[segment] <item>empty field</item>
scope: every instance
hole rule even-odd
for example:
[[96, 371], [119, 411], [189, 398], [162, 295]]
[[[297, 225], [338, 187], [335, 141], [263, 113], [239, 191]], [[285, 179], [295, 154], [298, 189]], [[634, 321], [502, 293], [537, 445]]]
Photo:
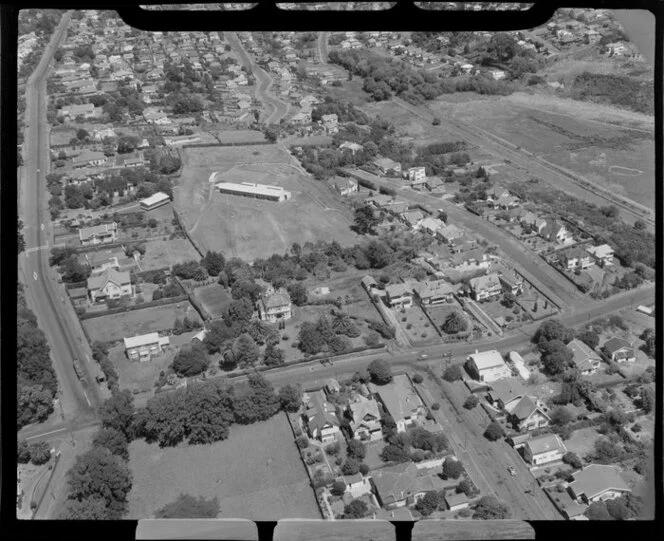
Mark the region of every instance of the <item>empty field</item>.
[[83, 320], [82, 323], [91, 341], [112, 342], [121, 340], [125, 337], [129, 337], [154, 332], [169, 330], [173, 328], [176, 318], [187, 318], [200, 322], [200, 316], [187, 300], [179, 303], [123, 312], [115, 314], [91, 319]]
[[259, 142], [265, 141], [265, 137], [262, 132], [254, 130], [221, 130], [219, 131], [212, 131], [221, 143], [236, 143]]
[[[342, 246], [356, 243], [356, 235], [348, 229], [352, 221], [352, 211], [341, 204], [337, 196], [324, 184], [302, 174], [284, 149], [276, 145], [255, 146], [186, 149], [183, 154], [184, 168], [181, 183], [176, 190], [175, 204], [193, 239], [205, 249], [221, 251], [228, 257], [239, 257], [249, 261], [276, 253], [285, 253], [295, 241], [300, 243], [337, 240]], [[217, 181], [254, 182], [280, 186], [292, 193], [292, 200], [275, 202], [219, 193], [208, 179], [216, 171]]]
[[299, 455], [285, 414], [281, 413], [267, 421], [247, 426], [233, 425], [228, 439], [211, 445], [187, 446], [160, 449], [158, 444], [147, 444], [142, 440], [130, 444], [130, 467], [134, 476], [133, 487], [129, 495], [129, 512], [127, 518], [136, 519], [152, 517], [157, 509], [176, 499], [180, 493], [209, 498], [217, 497], [220, 504], [220, 517], [243, 518], [254, 520], [277, 520], [283, 518], [320, 518], [314, 494]]
[[207, 286], [196, 288], [194, 291], [195, 297], [199, 300], [210, 315], [213, 318], [221, 317], [225, 309], [231, 302], [232, 298], [228, 291], [218, 284], [212, 284]]
[[146, 252], [141, 259], [139, 264], [142, 270], [150, 270], [171, 267], [172, 265], [190, 260], [199, 260], [200, 256], [194, 248], [187, 238], [180, 237], [167, 240], [153, 240], [146, 243]]

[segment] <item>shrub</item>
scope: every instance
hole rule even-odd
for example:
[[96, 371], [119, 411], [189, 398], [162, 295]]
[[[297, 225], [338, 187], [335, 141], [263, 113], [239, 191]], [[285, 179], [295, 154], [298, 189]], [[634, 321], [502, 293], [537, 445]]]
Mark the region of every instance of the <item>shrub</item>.
[[466, 398], [466, 399], [463, 405], [464, 408], [470, 410], [474, 409], [479, 403], [479, 398], [475, 395], [471, 395]]
[[419, 384], [423, 382], [423, 377], [419, 374], [417, 374], [412, 377], [412, 381], [415, 383]]
[[583, 467], [583, 463], [576, 453], [570, 451], [564, 454], [563, 459], [562, 459], [564, 463], [569, 465], [576, 469], [580, 469]]
[[431, 405], [431, 409], [435, 411], [438, 411], [440, 408], [440, 404], [436, 402]]
[[331, 493], [336, 496], [341, 496], [345, 493], [346, 489], [345, 483], [344, 482], [339, 480], [334, 482], [330, 490]]
[[485, 430], [484, 435], [489, 441], [495, 441], [503, 437], [504, 433], [503, 429], [500, 424], [496, 422], [492, 422], [492, 423], [488, 425], [487, 429]]
[[309, 445], [309, 440], [306, 436], [302, 435], [296, 439], [296, 443], [298, 447], [298, 448], [303, 449], [307, 448]]
[[457, 479], [460, 477], [464, 470], [463, 464], [459, 461], [451, 458], [446, 458], [443, 464], [442, 470], [443, 478], [446, 479]]

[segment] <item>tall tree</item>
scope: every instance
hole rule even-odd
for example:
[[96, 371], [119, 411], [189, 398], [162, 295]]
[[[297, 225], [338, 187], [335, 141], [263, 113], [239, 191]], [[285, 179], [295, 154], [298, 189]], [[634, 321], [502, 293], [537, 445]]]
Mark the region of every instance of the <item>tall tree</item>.
[[510, 511], [508, 507], [505, 503], [500, 501], [494, 496], [484, 496], [477, 502], [473, 516], [475, 518], [485, 520], [491, 520], [506, 519], [510, 517]]
[[197, 375], [207, 370], [209, 364], [209, 360], [205, 346], [198, 341], [194, 341], [192, 344], [183, 346], [176, 355], [171, 365], [173, 369], [178, 375], [186, 377]]
[[377, 359], [372, 361], [367, 368], [373, 382], [379, 385], [384, 385], [392, 381], [393, 378], [390, 366], [385, 360], [381, 359]]
[[93, 439], [93, 447], [103, 447], [109, 450], [113, 454], [120, 457], [125, 460], [129, 459], [128, 443], [127, 439], [123, 433], [113, 428], [101, 428], [95, 435]]
[[66, 500], [63, 510], [58, 518], [61, 520], [109, 520], [112, 518], [109, 514], [109, 509], [106, 500], [97, 496], [86, 498], [79, 500]]
[[270, 343], [268, 343], [265, 349], [263, 361], [266, 366], [279, 366], [284, 364], [285, 360], [285, 352], [281, 349]]
[[237, 338], [232, 347], [232, 353], [234, 361], [239, 366], [244, 368], [253, 366], [259, 361], [259, 349], [253, 339], [248, 333], [244, 333]]
[[354, 222], [353, 227], [356, 233], [363, 235], [366, 234], [375, 234], [375, 226], [379, 224], [379, 219], [375, 216], [373, 207], [368, 205], [364, 205], [355, 209]]
[[133, 439], [133, 426], [134, 408], [133, 397], [130, 391], [127, 389], [113, 393], [111, 397], [102, 404], [100, 415], [103, 427], [117, 430], [123, 433], [129, 442]]
[[229, 429], [234, 420], [232, 397], [226, 388], [212, 383], [196, 383], [189, 387], [184, 396], [184, 401], [187, 413], [185, 424], [185, 428], [189, 444], [207, 444], [227, 438], [229, 433]]
[[278, 395], [282, 407], [285, 411], [294, 413], [298, 411], [302, 403], [302, 392], [298, 385], [288, 384], [280, 388]]

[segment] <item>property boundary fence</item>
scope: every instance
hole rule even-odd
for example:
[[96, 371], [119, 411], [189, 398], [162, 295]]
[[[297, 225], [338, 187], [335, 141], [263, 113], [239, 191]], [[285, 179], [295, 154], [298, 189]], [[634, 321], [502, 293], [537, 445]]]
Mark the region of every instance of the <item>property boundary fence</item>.
[[176, 220], [181, 230], [192, 245], [197, 252], [202, 259], [205, 255], [201, 248], [196, 244], [185, 227], [177, 211], [173, 207], [173, 213]]
[[182, 302], [188, 300], [188, 295], [181, 295], [176, 297], [171, 297], [155, 301], [151, 301], [132, 306], [120, 307], [106, 310], [99, 312], [81, 314], [79, 317], [80, 320], [92, 319], [115, 314], [160, 306]]

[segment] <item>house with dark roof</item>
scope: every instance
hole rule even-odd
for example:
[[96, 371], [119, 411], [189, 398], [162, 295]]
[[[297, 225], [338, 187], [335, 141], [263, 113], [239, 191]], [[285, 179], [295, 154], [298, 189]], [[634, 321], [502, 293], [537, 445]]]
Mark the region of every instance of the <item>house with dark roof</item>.
[[426, 492], [437, 489], [439, 479], [428, 472], [419, 470], [413, 462], [408, 462], [373, 470], [371, 480], [377, 500], [384, 509], [391, 509], [411, 505], [417, 502]]
[[542, 428], [549, 425], [551, 420], [545, 409], [544, 404], [539, 401], [536, 397], [532, 396], [526, 395], [514, 404], [508, 414], [508, 419], [517, 430], [521, 431], [525, 430], [529, 431], [538, 428]]
[[568, 484], [568, 489], [569, 493], [577, 502], [589, 504], [594, 502], [611, 500], [632, 492], [632, 490], [621, 476], [617, 468], [609, 465], [591, 464], [581, 470], [572, 474], [574, 481]]
[[305, 394], [304, 400], [305, 408], [304, 417], [308, 432], [310, 437], [326, 443], [336, 439], [340, 432], [340, 423], [335, 413], [335, 406], [331, 403], [327, 401], [323, 390]]
[[412, 307], [412, 290], [407, 284], [390, 284], [385, 288], [388, 305], [393, 308], [408, 308]]
[[633, 347], [633, 344], [619, 337], [613, 337], [603, 344], [602, 349], [607, 356], [614, 362], [622, 363], [623, 362], [635, 362], [636, 358], [635, 351]]
[[574, 339], [565, 346], [573, 352], [573, 363], [583, 375], [591, 375], [597, 372], [601, 364], [601, 357], [596, 353], [585, 343], [578, 339]]
[[516, 377], [507, 377], [493, 381], [490, 385], [490, 389], [486, 395], [495, 406], [502, 410], [508, 410], [526, 395], [527, 389], [520, 379]]
[[413, 291], [423, 305], [436, 305], [453, 301], [452, 300], [457, 288], [446, 281], [441, 279], [442, 280], [436, 280], [417, 282], [413, 285]]
[[402, 169], [400, 163], [396, 162], [389, 158], [384, 157], [375, 159], [373, 163], [383, 174], [387, 174], [388, 172], [392, 171], [396, 173], [401, 173]]
[[258, 302], [258, 310], [260, 319], [272, 323], [276, 323], [277, 321], [290, 319], [292, 317], [291, 304], [291, 299], [289, 294], [285, 288], [280, 288], [270, 295], [263, 295]]

